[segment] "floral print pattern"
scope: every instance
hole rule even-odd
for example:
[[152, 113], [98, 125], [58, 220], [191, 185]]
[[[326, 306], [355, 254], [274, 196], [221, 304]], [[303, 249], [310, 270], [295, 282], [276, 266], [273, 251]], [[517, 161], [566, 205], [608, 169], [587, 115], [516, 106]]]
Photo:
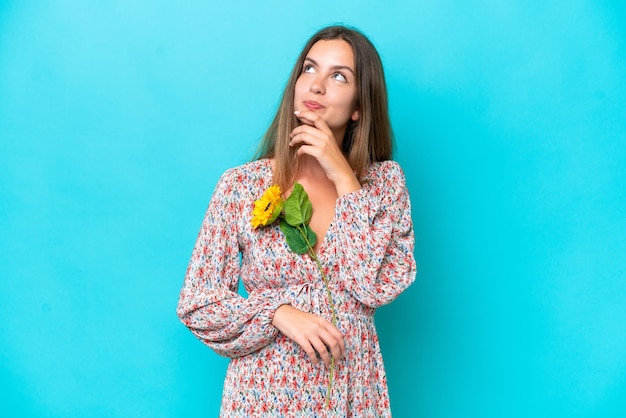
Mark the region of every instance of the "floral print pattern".
[[[249, 224], [254, 203], [272, 183], [272, 168], [270, 160], [262, 159], [225, 171], [217, 184], [192, 253], [181, 292], [177, 312], [180, 319], [201, 341], [221, 355], [231, 358], [224, 384], [220, 417], [391, 417], [386, 377], [373, 317], [376, 308], [392, 301], [415, 280], [416, 266], [413, 254], [414, 240], [409, 197], [403, 172], [398, 164], [390, 160], [370, 165], [362, 189], [340, 197], [336, 202], [333, 220], [320, 246], [318, 255], [328, 279], [338, 317], [338, 327], [345, 339], [345, 357], [337, 363], [329, 409], [324, 406], [329, 373], [322, 361], [315, 366], [298, 345], [280, 333], [271, 323], [274, 312], [283, 303], [330, 319], [330, 309], [323, 283], [315, 263], [309, 256], [295, 254], [288, 247], [278, 225], [255, 229]], [[240, 278], [248, 294], [245, 298], [237, 293]]]

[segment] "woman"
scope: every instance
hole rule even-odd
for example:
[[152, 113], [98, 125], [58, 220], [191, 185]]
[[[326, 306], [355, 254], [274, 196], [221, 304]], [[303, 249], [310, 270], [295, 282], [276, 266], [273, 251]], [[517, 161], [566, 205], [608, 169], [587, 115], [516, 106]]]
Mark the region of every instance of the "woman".
[[[205, 344], [230, 359], [224, 386], [221, 417], [288, 416], [309, 417], [330, 416], [368, 417], [391, 416], [386, 380], [373, 317], [376, 308], [393, 300], [414, 281], [416, 270], [413, 254], [414, 241], [409, 199], [403, 172], [391, 159], [392, 141], [382, 63], [374, 47], [361, 33], [340, 25], [319, 30], [306, 44], [289, 78], [279, 109], [260, 146], [259, 159], [227, 171], [218, 182], [189, 263], [177, 311], [182, 322]], [[309, 225], [318, 238], [314, 248], [325, 274], [338, 319], [333, 325], [329, 298], [317, 264], [308, 256], [291, 252], [277, 223], [261, 229], [251, 226], [252, 208], [267, 188], [276, 183], [287, 197], [297, 181], [307, 192], [313, 208]], [[247, 299], [236, 293], [240, 277], [248, 293]], [[328, 405], [326, 400], [331, 368], [334, 372]]]

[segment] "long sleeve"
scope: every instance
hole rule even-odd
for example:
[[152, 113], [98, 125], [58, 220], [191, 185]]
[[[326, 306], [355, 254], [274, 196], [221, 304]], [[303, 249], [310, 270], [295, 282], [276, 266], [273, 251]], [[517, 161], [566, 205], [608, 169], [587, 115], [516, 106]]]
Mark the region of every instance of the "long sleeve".
[[[201, 227], [188, 267], [178, 305], [178, 314], [182, 322], [204, 343], [220, 354], [231, 358], [223, 387], [221, 416], [324, 416], [328, 380], [324, 367], [313, 365], [299, 345], [281, 334], [270, 322], [279, 305], [286, 304], [329, 320], [331, 316], [328, 296], [318, 266], [310, 255], [291, 252], [278, 223], [254, 230], [249, 222], [254, 203], [273, 182], [272, 162], [266, 158], [228, 170], [218, 182]], [[414, 281], [413, 236], [409, 199], [403, 175], [398, 165], [392, 162], [376, 162], [369, 167], [366, 182], [361, 190], [340, 197], [335, 204], [335, 216], [320, 246], [319, 259], [326, 275], [346, 348], [344, 357], [336, 365], [331, 396], [335, 416], [390, 416], [389, 399], [383, 361], [373, 316], [376, 307], [392, 300]], [[244, 284], [249, 296], [245, 298], [236, 293], [240, 282]]]
[[238, 238], [238, 231], [242, 227], [242, 214], [248, 213], [251, 201], [240, 196], [235, 186], [236, 176], [232, 171], [227, 171], [219, 180], [210, 203], [189, 262], [177, 309], [177, 313], [181, 321], [203, 342], [221, 355], [233, 358], [243, 356], [258, 350], [270, 343], [279, 331], [271, 324], [273, 315], [278, 306], [284, 303], [281, 289], [266, 289], [250, 292], [246, 299], [237, 293], [240, 270], [240, 252]]
[[341, 275], [347, 289], [365, 305], [375, 308], [390, 302], [406, 289], [415, 279], [417, 269], [414, 257], [414, 237], [409, 196], [404, 175], [399, 165], [391, 160], [381, 164], [374, 178], [359, 191], [342, 196], [338, 201], [337, 207], [338, 215], [347, 226], [340, 239], [345, 274]]

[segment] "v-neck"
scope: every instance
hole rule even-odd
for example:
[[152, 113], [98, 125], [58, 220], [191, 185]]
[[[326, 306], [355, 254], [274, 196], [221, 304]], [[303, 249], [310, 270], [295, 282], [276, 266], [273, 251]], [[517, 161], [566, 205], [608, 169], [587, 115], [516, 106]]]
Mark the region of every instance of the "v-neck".
[[[328, 236], [332, 233], [334, 233], [337, 215], [337, 204], [340, 198], [336, 198], [333, 210], [333, 216], [324, 236], [321, 239], [321, 242], [318, 249], [315, 253], [318, 258], [321, 262], [322, 255], [326, 253], [329, 242]], [[268, 158], [266, 158], [266, 163], [268, 174], [269, 184], [273, 184], [273, 172], [274, 170], [272, 161]], [[316, 239], [319, 240], [320, 238], [316, 232]], [[314, 259], [310, 261], [314, 263]]]

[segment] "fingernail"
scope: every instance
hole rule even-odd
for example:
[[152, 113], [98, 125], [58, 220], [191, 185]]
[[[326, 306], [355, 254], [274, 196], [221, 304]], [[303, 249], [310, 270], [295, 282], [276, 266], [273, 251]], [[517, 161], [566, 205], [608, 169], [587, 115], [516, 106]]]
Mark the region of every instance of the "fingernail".
[[301, 112], [298, 110], [294, 111], [295, 116], [296, 115], [299, 115]]

